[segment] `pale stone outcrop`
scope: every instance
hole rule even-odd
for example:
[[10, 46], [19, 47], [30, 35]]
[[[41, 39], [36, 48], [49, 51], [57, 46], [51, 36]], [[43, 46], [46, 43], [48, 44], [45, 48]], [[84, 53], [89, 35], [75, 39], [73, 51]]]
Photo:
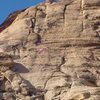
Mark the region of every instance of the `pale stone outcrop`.
[[7, 54], [2, 52], [1, 54], [0, 52], [0, 93], [1, 95], [0, 100], [31, 100], [35, 99], [31, 96], [35, 95], [35, 88], [31, 90], [30, 88], [22, 77], [17, 73], [12, 70], [12, 69], [14, 65], [13, 59], [12, 59], [10, 55]]

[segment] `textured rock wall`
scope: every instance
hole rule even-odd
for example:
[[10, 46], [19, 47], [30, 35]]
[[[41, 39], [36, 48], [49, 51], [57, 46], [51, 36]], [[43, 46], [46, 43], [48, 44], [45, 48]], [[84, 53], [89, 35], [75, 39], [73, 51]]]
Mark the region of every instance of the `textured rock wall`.
[[10, 26], [12, 22], [16, 19], [17, 15], [21, 13], [23, 11], [18, 11], [14, 12], [8, 16], [6, 20], [0, 25], [0, 32], [1, 32], [9, 26]]
[[[18, 73], [26, 80], [30, 88], [35, 87], [36, 91], [35, 97], [30, 100], [99, 100], [100, 98], [100, 61], [100, 0], [63, 0], [63, 2], [55, 2], [51, 4], [47, 3], [40, 4], [34, 7], [31, 7], [20, 13], [10, 26], [8, 27], [0, 33], [0, 51], [5, 52], [9, 54], [13, 57], [14, 62], [15, 62], [12, 70]], [[31, 99], [26, 99], [29, 100]]]

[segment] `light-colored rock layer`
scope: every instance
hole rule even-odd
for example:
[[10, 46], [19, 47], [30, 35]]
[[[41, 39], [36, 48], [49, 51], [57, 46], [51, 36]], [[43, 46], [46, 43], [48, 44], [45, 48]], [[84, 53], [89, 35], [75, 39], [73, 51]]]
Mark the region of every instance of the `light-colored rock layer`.
[[62, 2], [55, 2], [51, 4], [47, 3], [39, 5], [34, 7], [30, 7], [18, 15], [11, 25], [0, 33], [0, 46], [1, 50], [11, 55], [15, 63], [13, 69], [13, 71], [20, 73], [23, 78], [27, 80], [36, 88], [37, 96], [34, 100], [99, 100], [100, 98], [100, 41], [100, 0], [66, 0]]
[[13, 60], [10, 55], [7, 54], [2, 52], [1, 54], [0, 52], [0, 100], [32, 100], [35, 98], [32, 96], [36, 96], [35, 87], [34, 89], [30, 88], [25, 80], [17, 73], [12, 70], [14, 66], [13, 67], [14, 63]]

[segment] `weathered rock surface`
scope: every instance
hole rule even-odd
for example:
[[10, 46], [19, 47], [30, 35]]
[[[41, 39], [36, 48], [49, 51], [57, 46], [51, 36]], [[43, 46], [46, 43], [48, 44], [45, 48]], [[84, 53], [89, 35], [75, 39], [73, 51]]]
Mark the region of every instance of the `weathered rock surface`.
[[21, 13], [21, 11], [17, 11], [15, 12], [14, 12], [8, 16], [8, 18], [3, 22], [4, 23], [0, 25], [0, 32], [1, 32], [5, 29], [10, 25], [11, 25], [12, 22], [16, 19], [17, 15]]
[[[1, 97], [0, 95], [0, 100], [30, 100], [35, 99], [31, 96], [35, 94], [35, 87], [34, 89], [30, 89], [25, 81], [19, 74], [12, 71], [12, 68], [14, 63], [11, 57], [8, 55], [4, 53], [0, 53], [0, 91]], [[25, 99], [26, 98], [28, 99]]]
[[[14, 91], [18, 92], [13, 99], [13, 94], [8, 91], [3, 93], [4, 100], [8, 100], [7, 98], [11, 98], [9, 100], [67, 100], [100, 100], [100, 42], [100, 0], [63, 0], [63, 2], [45, 3], [40, 4], [34, 7], [31, 7], [21, 12], [12, 23], [12, 24], [0, 33], [0, 51], [12, 56], [13, 62], [13, 67], [5, 72], [6, 78], [11, 81], [14, 86], [9, 83], [7, 87], [11, 87]], [[20, 81], [25, 79], [24, 85], [19, 86]], [[14, 76], [14, 80], [10, 79], [10, 76]], [[2, 62], [2, 59], [0, 59], [0, 62]], [[5, 64], [7, 62], [4, 60]], [[2, 95], [2, 91], [1, 93], [0, 95]]]

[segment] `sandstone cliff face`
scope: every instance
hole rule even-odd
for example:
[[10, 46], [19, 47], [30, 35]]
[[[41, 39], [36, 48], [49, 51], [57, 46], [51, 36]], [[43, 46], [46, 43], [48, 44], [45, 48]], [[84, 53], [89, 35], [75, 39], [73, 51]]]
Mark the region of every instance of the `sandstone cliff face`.
[[0, 26], [0, 32], [1, 32], [5, 29], [16, 19], [17, 15], [21, 13], [23, 11], [18, 11], [14, 12], [8, 16], [8, 17]]
[[[31, 94], [25, 93], [27, 94], [19, 93], [22, 95], [8, 100], [43, 100], [99, 100], [100, 98], [100, 41], [100, 0], [66, 0], [66, 1], [54, 3], [51, 4], [47, 3], [40, 4], [34, 7], [31, 7], [21, 12], [12, 23], [12, 24], [0, 33], [0, 51], [12, 56], [14, 63], [13, 67], [11, 70], [16, 73], [19, 73], [24, 80], [26, 80], [26, 83], [30, 89], [35, 88], [35, 93]], [[26, 91], [26, 88], [23, 90]], [[9, 99], [4, 99], [7, 100]]]

